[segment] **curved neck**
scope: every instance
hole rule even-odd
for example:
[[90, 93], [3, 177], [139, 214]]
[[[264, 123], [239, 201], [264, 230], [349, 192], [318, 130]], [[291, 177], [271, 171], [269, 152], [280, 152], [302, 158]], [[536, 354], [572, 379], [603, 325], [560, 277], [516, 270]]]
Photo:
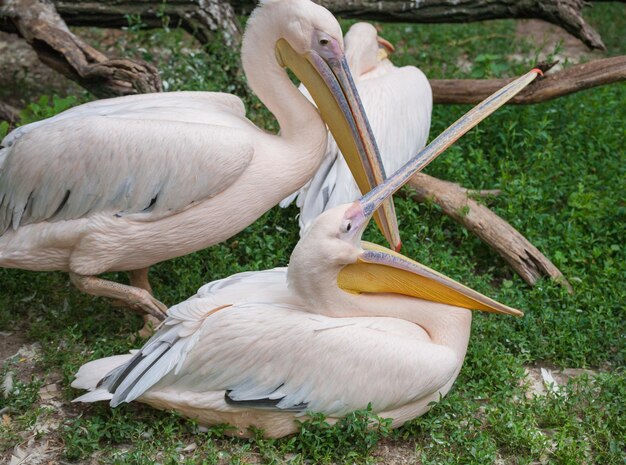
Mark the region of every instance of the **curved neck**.
[[396, 318], [411, 322], [421, 327], [429, 336], [432, 343], [450, 348], [456, 353], [461, 362], [464, 358], [468, 346], [471, 329], [472, 311], [466, 309], [395, 294], [366, 294], [354, 295], [348, 294], [341, 290], [336, 290], [347, 295], [346, 301], [358, 306], [365, 316], [372, 316]]
[[337, 286], [337, 275], [340, 270], [326, 264], [296, 259], [293, 256], [288, 269], [288, 286], [306, 302], [308, 311], [332, 317], [386, 317], [402, 319], [413, 323], [424, 329], [433, 343], [447, 347], [455, 351], [460, 361], [464, 358], [469, 340], [471, 328], [472, 311], [466, 309], [423, 300], [397, 294], [352, 294], [344, 291]]
[[244, 36], [241, 54], [243, 67], [250, 87], [253, 91], [276, 118], [279, 124], [282, 138], [288, 141], [297, 141], [299, 145], [306, 145], [314, 149], [325, 147], [326, 139], [326, 127], [317, 110], [298, 90], [291, 81], [286, 71], [278, 64], [275, 54], [275, 44], [281, 38], [280, 29], [280, 18], [268, 12], [266, 6], [257, 9], [250, 19]]

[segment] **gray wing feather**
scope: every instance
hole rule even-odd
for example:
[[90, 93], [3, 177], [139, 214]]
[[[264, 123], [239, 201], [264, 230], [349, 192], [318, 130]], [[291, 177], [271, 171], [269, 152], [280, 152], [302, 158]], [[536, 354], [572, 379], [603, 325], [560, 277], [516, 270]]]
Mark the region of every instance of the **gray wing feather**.
[[[442, 346], [437, 352], [423, 351], [413, 345], [415, 325], [404, 321], [385, 318], [333, 319], [298, 311], [294, 307], [256, 303], [233, 306], [208, 316], [196, 331], [194, 343], [192, 337], [175, 339], [169, 337], [181, 324], [163, 330], [140, 353], [139, 361], [129, 370], [124, 370], [125, 378], [116, 388], [111, 384], [103, 384], [113, 394], [112, 405], [132, 401], [145, 393], [158, 397], [161, 388], [168, 392], [193, 393], [224, 391], [226, 402], [232, 405], [297, 412], [311, 410], [335, 416], [342, 415], [371, 403], [376, 412], [395, 408], [410, 400], [434, 392], [448, 382], [458, 364], [456, 353]], [[395, 380], [387, 391], [377, 383], [384, 379]], [[171, 347], [166, 339], [174, 341]]]

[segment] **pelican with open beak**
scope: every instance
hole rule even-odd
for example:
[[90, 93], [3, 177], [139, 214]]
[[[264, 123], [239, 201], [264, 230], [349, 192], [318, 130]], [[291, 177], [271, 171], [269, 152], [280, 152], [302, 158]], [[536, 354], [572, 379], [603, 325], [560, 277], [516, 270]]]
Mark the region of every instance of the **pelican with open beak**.
[[136, 400], [164, 409], [174, 409], [206, 426], [225, 422], [233, 425], [232, 434], [246, 435], [250, 426], [261, 427], [267, 436], [278, 437], [297, 431], [297, 421], [310, 412], [322, 412], [332, 422], [350, 412], [370, 405], [373, 412], [392, 419], [395, 427], [427, 411], [431, 404], [449, 391], [461, 368], [470, 336], [471, 309], [520, 316], [522, 312], [495, 301], [387, 248], [361, 242], [361, 235], [376, 208], [420, 168], [444, 150], [454, 140], [535, 78], [534, 71], [509, 85], [494, 98], [471, 111], [378, 188], [352, 204], [339, 206], [323, 213], [305, 233], [293, 251], [288, 267], [240, 274], [204, 285], [193, 297], [171, 308], [159, 332], [135, 353], [92, 361], [81, 367], [72, 386], [91, 391], [75, 400], [83, 403], [109, 399], [111, 406]]

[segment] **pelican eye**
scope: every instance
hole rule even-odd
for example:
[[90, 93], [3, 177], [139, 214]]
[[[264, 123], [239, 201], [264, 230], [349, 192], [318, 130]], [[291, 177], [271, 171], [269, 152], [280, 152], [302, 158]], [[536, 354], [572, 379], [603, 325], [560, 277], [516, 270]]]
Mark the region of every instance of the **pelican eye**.
[[329, 40], [327, 39], [320, 39], [319, 42], [320, 45], [325, 46], [329, 43]]
[[349, 232], [351, 229], [351, 223], [348, 223], [346, 226], [346, 232]]

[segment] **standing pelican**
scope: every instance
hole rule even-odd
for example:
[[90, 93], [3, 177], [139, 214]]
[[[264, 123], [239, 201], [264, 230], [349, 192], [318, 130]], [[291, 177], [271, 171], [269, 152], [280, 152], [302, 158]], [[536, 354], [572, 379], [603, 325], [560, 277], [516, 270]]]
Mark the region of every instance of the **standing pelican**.
[[[426, 144], [429, 132], [432, 108], [432, 91], [429, 83], [422, 71], [413, 66], [395, 67], [387, 57], [395, 49], [389, 42], [378, 36], [376, 29], [370, 23], [355, 23], [344, 36], [346, 60], [353, 76], [373, 133], [380, 149], [381, 158], [386, 172], [393, 173], [409, 160]], [[360, 197], [359, 189], [333, 138], [329, 136], [324, 160], [311, 180], [296, 193], [282, 201], [280, 205], [284, 208], [295, 199], [300, 211], [299, 220], [301, 232], [307, 228], [321, 212], [338, 205], [350, 202]], [[308, 96], [306, 88], [300, 85], [300, 90]]]
[[439, 136], [431, 145], [386, 182], [353, 204], [338, 206], [322, 214], [304, 234], [293, 251], [288, 268], [238, 274], [203, 286], [194, 297], [171, 308], [159, 332], [134, 355], [122, 355], [94, 361], [81, 367], [72, 386], [92, 391], [75, 400], [85, 402], [109, 400], [112, 406], [137, 400], [158, 408], [174, 409], [204, 424], [229, 423], [235, 427], [234, 434], [245, 435], [249, 426], [261, 427], [269, 437], [279, 437], [297, 430], [295, 419], [309, 411], [322, 412], [333, 421], [351, 411], [371, 405], [373, 412], [393, 419], [393, 427], [427, 411], [431, 403], [447, 393], [460, 371], [470, 335], [471, 309], [521, 316], [521, 312], [499, 303], [389, 249], [359, 240], [374, 210], [415, 173], [475, 123], [518, 92], [537, 76], [534, 70], [508, 86]]
[[[49, 119], [18, 128], [4, 139], [0, 153], [0, 266], [33, 270], [60, 270], [69, 272], [71, 280], [83, 292], [117, 299], [163, 320], [166, 307], [150, 294], [146, 268], [161, 261], [184, 255], [226, 240], [246, 227], [311, 177], [322, 160], [327, 137], [325, 120], [358, 178], [371, 188], [385, 179], [377, 149], [345, 62], [340, 26], [330, 12], [308, 0], [265, 0], [251, 15], [242, 45], [242, 63], [250, 86], [280, 122], [281, 136], [269, 134], [247, 120], [242, 100], [228, 93], [186, 92], [131, 96], [92, 102], [67, 111]], [[394, 248], [400, 243], [391, 200], [377, 220]], [[284, 68], [289, 67], [310, 90], [320, 112], [294, 87]], [[107, 271], [131, 271], [131, 287], [95, 277]]]

